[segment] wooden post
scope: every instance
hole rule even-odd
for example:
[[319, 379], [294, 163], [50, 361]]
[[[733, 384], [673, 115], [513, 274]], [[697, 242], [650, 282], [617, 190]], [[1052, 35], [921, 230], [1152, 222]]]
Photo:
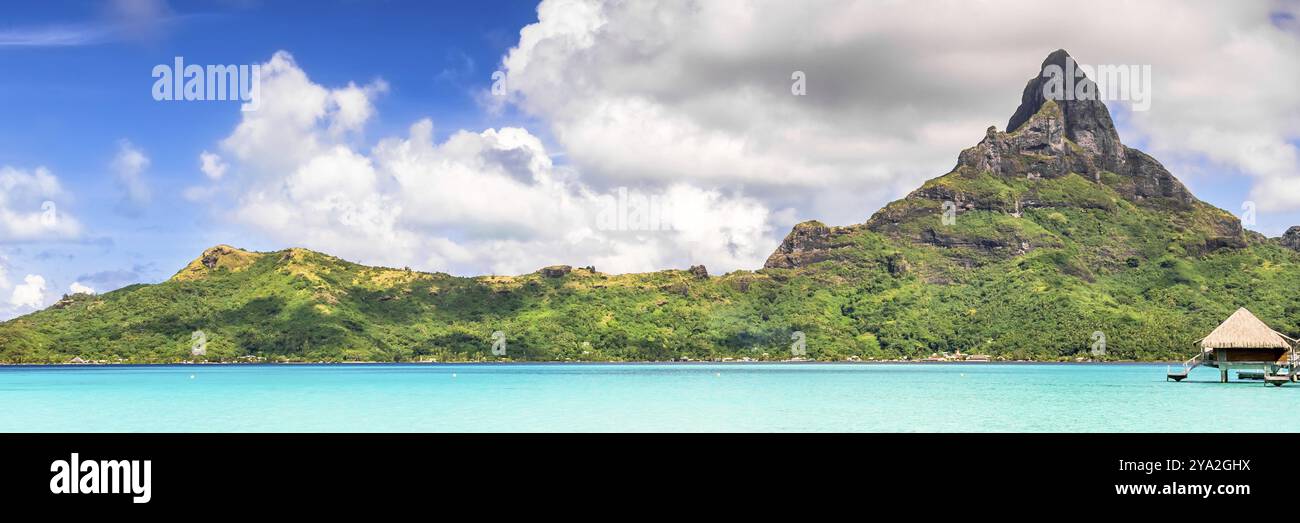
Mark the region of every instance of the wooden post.
[[1228, 383], [1228, 370], [1226, 367], [1220, 369], [1221, 377], [1221, 383]]

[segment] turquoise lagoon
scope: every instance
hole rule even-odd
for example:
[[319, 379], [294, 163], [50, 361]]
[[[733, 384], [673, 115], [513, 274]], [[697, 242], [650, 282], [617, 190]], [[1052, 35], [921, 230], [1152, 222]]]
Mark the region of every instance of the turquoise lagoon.
[[1257, 382], [1218, 383], [1217, 369], [1197, 369], [1184, 383], [1165, 382], [1165, 365], [1123, 364], [732, 364], [514, 364], [179, 365], [157, 366], [0, 366], [0, 431], [11, 432], [617, 432], [1157, 432], [1300, 431], [1300, 419], [1285, 414], [1300, 404], [1300, 383], [1277, 388]]

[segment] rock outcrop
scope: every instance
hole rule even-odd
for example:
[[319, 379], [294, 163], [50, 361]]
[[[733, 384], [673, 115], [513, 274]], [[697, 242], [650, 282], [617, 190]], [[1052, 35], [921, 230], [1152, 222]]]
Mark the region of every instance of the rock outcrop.
[[1293, 226], [1286, 231], [1283, 236], [1277, 240], [1279, 244], [1287, 248], [1300, 252], [1300, 226]]
[[218, 245], [207, 249], [196, 259], [192, 261], [172, 278], [182, 280], [192, 280], [204, 278], [213, 271], [220, 270], [228, 270], [234, 272], [241, 271], [254, 264], [264, 254], [244, 250], [227, 245]]
[[791, 268], [800, 267], [835, 258], [837, 250], [849, 246], [845, 238], [856, 230], [858, 226], [842, 227], [829, 227], [818, 221], [806, 221], [796, 225], [765, 263], [764, 268]]
[[572, 272], [572, 267], [567, 265], [555, 265], [542, 268], [540, 271], [543, 276], [550, 278], [560, 278]]
[[886, 267], [889, 273], [896, 277], [906, 276], [911, 270], [911, 264], [900, 254], [896, 253], [886, 257]]
[[[1085, 151], [1087, 155], [1098, 160], [1098, 167], [1115, 172], [1121, 170], [1125, 159], [1124, 149], [1105, 103], [1095, 97], [1091, 99], [1078, 99], [1072, 94], [1067, 96], [1063, 91], [1049, 98], [1049, 90], [1045, 89], [1055, 76], [1062, 79], [1060, 83], [1067, 89], [1074, 85], [1084, 85], [1083, 91], [1097, 92], [1097, 85], [1077, 68], [1073, 58], [1062, 48], [1050, 54], [1041, 64], [1039, 74], [1029, 80], [1022, 94], [1022, 102], [1008, 122], [1007, 133], [1014, 133], [1039, 113], [1043, 105], [1050, 101], [1059, 105], [1062, 116], [1062, 129], [1064, 136]], [[1070, 74], [1075, 77], [1066, 79]]]

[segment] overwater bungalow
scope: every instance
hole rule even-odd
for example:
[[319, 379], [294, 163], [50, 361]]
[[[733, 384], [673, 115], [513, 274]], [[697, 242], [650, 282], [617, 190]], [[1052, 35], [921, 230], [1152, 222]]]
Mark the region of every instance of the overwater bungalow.
[[1300, 356], [1296, 350], [1297, 340], [1275, 331], [1245, 308], [1240, 308], [1207, 336], [1196, 342], [1201, 351], [1197, 355], [1183, 364], [1181, 368], [1168, 370], [1167, 379], [1178, 381], [1184, 380], [1193, 368], [1203, 365], [1220, 369], [1220, 381], [1226, 383], [1232, 370], [1258, 371], [1250, 374], [1259, 375], [1268, 383], [1280, 386], [1284, 383], [1300, 379]]

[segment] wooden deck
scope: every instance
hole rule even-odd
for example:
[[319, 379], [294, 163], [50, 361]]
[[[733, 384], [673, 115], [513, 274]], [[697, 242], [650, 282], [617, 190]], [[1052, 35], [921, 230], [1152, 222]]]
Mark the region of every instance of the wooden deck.
[[1215, 368], [1220, 371], [1220, 382], [1227, 384], [1231, 370], [1237, 371], [1237, 378], [1241, 380], [1259, 380], [1279, 387], [1287, 383], [1300, 381], [1300, 354], [1295, 354], [1290, 351], [1284, 352], [1281, 357], [1274, 357], [1271, 352], [1266, 358], [1248, 359], [1239, 356], [1230, 358], [1212, 351], [1206, 351], [1181, 364], [1167, 367], [1166, 380], [1180, 382], [1188, 377], [1191, 370], [1201, 366]]

